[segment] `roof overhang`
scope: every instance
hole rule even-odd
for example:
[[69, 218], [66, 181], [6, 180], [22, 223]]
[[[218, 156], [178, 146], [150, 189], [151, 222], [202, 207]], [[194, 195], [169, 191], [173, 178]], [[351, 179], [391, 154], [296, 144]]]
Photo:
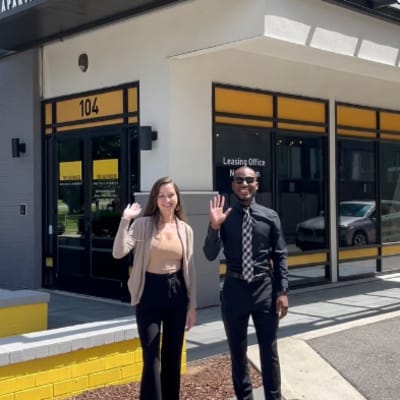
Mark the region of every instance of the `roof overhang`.
[[43, 43], [57, 39], [107, 23], [167, 5], [180, 2], [186, 0], [0, 0], [0, 56], [38, 46]]
[[290, 42], [271, 37], [261, 36], [203, 49], [187, 53], [177, 54], [171, 57], [172, 59], [181, 60], [199, 57], [205, 57], [220, 53], [240, 55], [247, 60], [249, 54], [265, 57], [284, 60], [291, 62], [315, 66], [337, 71], [375, 79], [379, 79], [394, 82], [400, 82], [400, 76], [397, 64], [387, 64], [357, 57], [333, 52], [318, 48], [314, 48], [309, 45]]

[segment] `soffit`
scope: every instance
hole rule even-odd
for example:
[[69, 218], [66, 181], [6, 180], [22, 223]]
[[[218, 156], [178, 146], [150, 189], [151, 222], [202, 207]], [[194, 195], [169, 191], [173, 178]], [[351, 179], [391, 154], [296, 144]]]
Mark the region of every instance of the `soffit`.
[[0, 55], [28, 49], [49, 41], [63, 38], [69, 35], [130, 16], [171, 4], [181, 2], [186, 0], [0, 0]]

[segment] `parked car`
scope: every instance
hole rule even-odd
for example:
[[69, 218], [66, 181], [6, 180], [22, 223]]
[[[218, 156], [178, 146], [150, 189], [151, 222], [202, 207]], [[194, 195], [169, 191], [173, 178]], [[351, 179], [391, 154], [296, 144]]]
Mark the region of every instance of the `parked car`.
[[[375, 201], [345, 201], [340, 203], [339, 208], [339, 246], [361, 246], [376, 243], [377, 239], [376, 229], [377, 225], [376, 218], [376, 206]], [[296, 230], [296, 246], [304, 251], [307, 250], [318, 249], [327, 247], [327, 235], [325, 227], [325, 217], [322, 215], [304, 221], [298, 224]], [[400, 240], [400, 202], [396, 201], [382, 200], [381, 207], [382, 220], [381, 222], [383, 242], [396, 241]]]

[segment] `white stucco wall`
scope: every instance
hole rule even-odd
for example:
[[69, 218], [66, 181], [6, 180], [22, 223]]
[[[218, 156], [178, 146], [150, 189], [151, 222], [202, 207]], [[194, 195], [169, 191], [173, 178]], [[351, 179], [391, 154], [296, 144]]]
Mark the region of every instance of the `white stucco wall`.
[[[263, 1], [219, 0], [197, 0], [166, 8], [96, 30], [47, 45], [43, 49], [43, 99], [112, 86], [117, 84], [135, 81], [140, 81], [140, 117], [142, 125], [151, 125], [158, 131], [159, 137], [152, 152], [142, 152], [142, 189], [146, 190], [157, 177], [169, 174], [171, 158], [169, 136], [170, 128], [169, 119], [170, 95], [168, 61], [170, 56], [225, 44], [246, 37], [258, 36], [263, 30], [263, 22], [261, 18]], [[78, 56], [85, 51], [89, 57], [89, 69], [85, 74], [80, 71], [77, 64]], [[190, 152], [191, 148], [180, 146]], [[193, 182], [194, 187], [198, 182]]]
[[[43, 50], [43, 98], [49, 98], [136, 81], [140, 82], [140, 121], [142, 125], [152, 125], [158, 132], [159, 138], [150, 152], [142, 152], [141, 169], [142, 189], [147, 190], [156, 178], [167, 174], [173, 176], [183, 190], [212, 190], [212, 81], [231, 84], [372, 106], [400, 109], [397, 94], [400, 88], [399, 59], [400, 27], [374, 18], [317, 0], [192, 0], [98, 29], [45, 46]], [[89, 70], [82, 74], [77, 65], [78, 55], [85, 51], [89, 57]]]

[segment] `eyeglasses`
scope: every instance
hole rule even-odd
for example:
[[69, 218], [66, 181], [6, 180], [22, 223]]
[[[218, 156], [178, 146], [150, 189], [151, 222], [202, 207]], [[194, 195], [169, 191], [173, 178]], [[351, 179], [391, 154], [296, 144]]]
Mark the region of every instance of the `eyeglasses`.
[[245, 177], [235, 176], [233, 179], [234, 182], [238, 184], [242, 184], [245, 180], [247, 184], [251, 184], [255, 182], [258, 179], [254, 177]]

